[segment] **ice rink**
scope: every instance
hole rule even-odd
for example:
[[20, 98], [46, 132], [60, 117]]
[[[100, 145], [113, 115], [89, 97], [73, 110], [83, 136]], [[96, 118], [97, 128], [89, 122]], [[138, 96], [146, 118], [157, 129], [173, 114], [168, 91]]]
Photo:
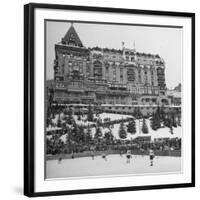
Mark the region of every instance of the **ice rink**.
[[150, 167], [150, 161], [148, 156], [133, 156], [130, 162], [130, 164], [126, 163], [126, 157], [124, 154], [122, 157], [119, 155], [108, 155], [106, 162], [101, 156], [97, 156], [93, 161], [91, 157], [86, 157], [71, 159], [63, 159], [60, 164], [57, 160], [48, 160], [46, 163], [46, 178], [59, 178], [76, 177], [93, 176], [114, 175], [118, 175], [135, 174], [140, 175], [148, 173], [169, 173], [173, 172], [180, 173], [181, 171], [181, 157], [156, 156], [154, 160], [154, 165]]

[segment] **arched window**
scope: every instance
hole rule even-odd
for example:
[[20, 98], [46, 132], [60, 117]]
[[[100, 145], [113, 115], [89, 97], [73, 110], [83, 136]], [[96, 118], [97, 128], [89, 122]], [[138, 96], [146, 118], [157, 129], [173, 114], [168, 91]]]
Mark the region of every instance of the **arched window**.
[[127, 71], [127, 80], [130, 81], [135, 81], [135, 73], [134, 69], [130, 69], [130, 67]]
[[110, 67], [109, 63], [105, 63], [104, 66], [105, 64], [105, 77], [108, 82], [109, 80], [109, 67]]
[[169, 104], [168, 100], [163, 98], [162, 101], [161, 99], [162, 104], [166, 105], [170, 105]]
[[102, 63], [100, 61], [96, 61], [93, 63], [94, 71], [94, 76], [95, 78], [102, 79], [103, 74], [102, 67]]

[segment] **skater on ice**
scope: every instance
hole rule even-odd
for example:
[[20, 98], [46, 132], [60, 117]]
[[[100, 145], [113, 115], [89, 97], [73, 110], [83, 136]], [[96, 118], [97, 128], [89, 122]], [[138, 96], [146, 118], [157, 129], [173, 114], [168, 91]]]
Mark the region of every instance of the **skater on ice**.
[[153, 160], [155, 156], [153, 149], [150, 149], [149, 151], [150, 165], [151, 166], [153, 166]]
[[127, 150], [126, 159], [127, 157], [127, 163], [131, 163], [130, 162], [131, 156], [132, 158], [131, 151], [129, 150]]
[[58, 163], [60, 164], [62, 160], [62, 157], [60, 155], [58, 158]]
[[72, 150], [71, 158], [74, 159], [74, 152]]
[[120, 150], [120, 157], [123, 157], [123, 152], [124, 151]]
[[95, 147], [92, 146], [90, 149], [91, 155], [92, 160], [94, 160], [95, 153], [94, 150], [95, 152]]
[[93, 161], [94, 159], [94, 150], [91, 151], [91, 157]]
[[103, 152], [102, 157], [105, 161], [107, 161], [107, 157], [106, 153], [104, 153]]

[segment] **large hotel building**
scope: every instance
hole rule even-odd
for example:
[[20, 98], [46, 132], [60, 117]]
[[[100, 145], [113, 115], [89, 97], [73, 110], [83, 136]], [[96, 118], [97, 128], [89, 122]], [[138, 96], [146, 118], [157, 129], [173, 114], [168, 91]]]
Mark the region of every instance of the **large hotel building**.
[[135, 48], [131, 49], [126, 48], [124, 43], [122, 42], [122, 49], [112, 49], [96, 47], [92, 48], [86, 48], [80, 39], [75, 29], [73, 23], [59, 43], [55, 44], [54, 76], [54, 90], [53, 101], [57, 103], [72, 104], [86, 104], [117, 105], [125, 105], [129, 106], [144, 105], [171, 105], [171, 99], [167, 97], [166, 92], [167, 92], [165, 80], [165, 61], [158, 55], [149, 54], [137, 52]]

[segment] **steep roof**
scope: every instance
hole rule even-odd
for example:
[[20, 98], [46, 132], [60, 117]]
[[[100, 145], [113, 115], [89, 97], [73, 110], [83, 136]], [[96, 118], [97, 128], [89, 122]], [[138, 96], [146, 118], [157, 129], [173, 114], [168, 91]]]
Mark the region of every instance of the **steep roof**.
[[73, 44], [75, 46], [83, 47], [83, 45], [72, 23], [71, 26], [65, 35], [62, 39], [62, 43], [64, 44], [71, 45]]

